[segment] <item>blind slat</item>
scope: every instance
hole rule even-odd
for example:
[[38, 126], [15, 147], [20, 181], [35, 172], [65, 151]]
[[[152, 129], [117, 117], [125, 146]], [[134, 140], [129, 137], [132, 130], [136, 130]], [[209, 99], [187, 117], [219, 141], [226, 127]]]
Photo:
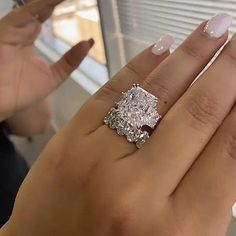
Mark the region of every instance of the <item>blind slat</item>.
[[[187, 0], [145, 0], [147, 1], [139, 0], [116, 0], [120, 24], [120, 29], [123, 37], [129, 37], [129, 39], [140, 40], [148, 42], [153, 42], [159, 37], [166, 34], [171, 34], [177, 39], [176, 42], [175, 47], [183, 41], [197, 26], [202, 21], [207, 19], [220, 12], [227, 12], [236, 18], [236, 0], [194, 0], [191, 1]], [[231, 32], [236, 29], [236, 22], [233, 22], [233, 26], [231, 28]]]

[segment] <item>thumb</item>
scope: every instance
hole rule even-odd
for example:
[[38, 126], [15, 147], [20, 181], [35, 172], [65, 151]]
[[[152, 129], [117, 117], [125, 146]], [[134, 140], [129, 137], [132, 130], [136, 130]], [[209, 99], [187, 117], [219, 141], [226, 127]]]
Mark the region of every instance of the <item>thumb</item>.
[[51, 69], [56, 80], [59, 84], [69, 77], [72, 72], [78, 67], [87, 55], [89, 51], [93, 46], [95, 43], [93, 39], [92, 38], [86, 41], [82, 41], [77, 44], [70, 49], [60, 60], [53, 65], [52, 64]]

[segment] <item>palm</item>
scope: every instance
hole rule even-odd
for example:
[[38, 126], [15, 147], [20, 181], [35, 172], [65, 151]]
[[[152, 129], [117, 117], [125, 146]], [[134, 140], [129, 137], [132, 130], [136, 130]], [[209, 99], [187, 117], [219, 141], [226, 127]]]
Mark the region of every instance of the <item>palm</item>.
[[[92, 39], [78, 43], [61, 58], [57, 63], [50, 65], [39, 56], [37, 54], [34, 49], [34, 42], [40, 32], [41, 26], [41, 22], [45, 21], [50, 16], [55, 5], [61, 2], [63, 0], [52, 0], [51, 2], [35, 1], [21, 9], [11, 13], [2, 20], [0, 22], [0, 68], [1, 72], [0, 79], [0, 105], [1, 109], [0, 120], [5, 119], [11, 115], [16, 111], [23, 109], [46, 97], [51, 92], [56, 88], [77, 68], [93, 45], [94, 43]], [[39, 16], [37, 22], [34, 18], [35, 14]]]
[[2, 63], [2, 72], [0, 78], [0, 87], [4, 87], [4, 84], [8, 85], [5, 92], [0, 94], [0, 100], [4, 101], [6, 107], [14, 111], [22, 108], [27, 106], [32, 103], [45, 97], [50, 91], [57, 84], [55, 76], [54, 76], [50, 67], [45, 61], [35, 54], [34, 49], [32, 45], [21, 49], [13, 46], [7, 46], [3, 45], [2, 48], [3, 54], [2, 52], [0, 56], [0, 60]]

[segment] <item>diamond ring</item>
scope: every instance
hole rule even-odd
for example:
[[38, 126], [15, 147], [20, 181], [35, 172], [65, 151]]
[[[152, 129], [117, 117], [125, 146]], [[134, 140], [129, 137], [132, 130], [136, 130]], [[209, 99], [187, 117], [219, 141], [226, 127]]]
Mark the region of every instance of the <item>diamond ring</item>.
[[150, 130], [154, 130], [158, 122], [161, 118], [161, 115], [157, 112], [158, 98], [153, 95], [142, 88], [139, 85], [135, 84], [131, 89], [126, 92], [122, 93], [120, 100], [116, 103], [115, 107], [112, 107], [104, 119], [104, 123], [112, 129], [116, 130], [118, 135], [125, 136], [128, 141], [136, 144], [137, 148], [141, 148], [146, 141], [150, 136]]

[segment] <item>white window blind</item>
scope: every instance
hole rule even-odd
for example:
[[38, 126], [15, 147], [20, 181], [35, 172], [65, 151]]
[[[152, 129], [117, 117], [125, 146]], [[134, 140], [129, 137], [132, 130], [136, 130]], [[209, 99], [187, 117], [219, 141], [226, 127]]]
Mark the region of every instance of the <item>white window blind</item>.
[[[124, 40], [124, 46], [129, 52], [133, 42], [154, 42], [161, 36], [167, 34], [173, 35], [176, 41], [174, 47], [178, 46], [196, 27], [201, 21], [206, 20], [218, 13], [223, 12], [229, 13], [236, 18], [236, 0], [163, 0], [116, 0], [116, 5], [118, 13], [120, 26], [120, 31]], [[236, 22], [236, 20], [231, 28], [231, 33], [236, 30]], [[134, 55], [126, 55], [128, 58]], [[134, 49], [132, 53], [136, 53]]]

